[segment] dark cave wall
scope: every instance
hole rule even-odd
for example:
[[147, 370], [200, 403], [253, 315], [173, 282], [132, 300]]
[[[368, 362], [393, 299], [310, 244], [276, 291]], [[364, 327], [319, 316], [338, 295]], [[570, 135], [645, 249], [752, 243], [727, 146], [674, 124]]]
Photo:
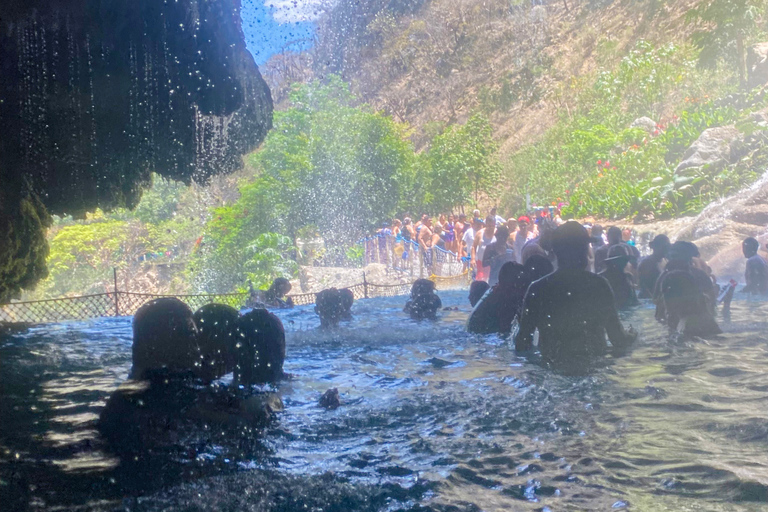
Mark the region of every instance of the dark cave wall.
[[204, 181], [214, 174], [232, 172], [242, 166], [242, 155], [256, 148], [271, 127], [272, 105], [270, 92], [245, 45], [240, 25], [239, 0], [50, 0], [2, 0], [0, 8], [0, 222], [0, 300], [5, 300], [45, 275], [45, 229], [52, 213], [80, 215], [93, 209], [135, 206], [153, 171], [171, 179]]

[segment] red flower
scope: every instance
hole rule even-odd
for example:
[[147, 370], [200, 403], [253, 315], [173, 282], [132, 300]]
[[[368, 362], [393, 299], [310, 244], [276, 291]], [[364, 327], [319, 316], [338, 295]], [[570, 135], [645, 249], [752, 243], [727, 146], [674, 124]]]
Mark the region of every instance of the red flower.
[[568, 190], [566, 190], [565, 193], [567, 195], [571, 192]]
[[607, 169], [610, 165], [610, 162], [608, 161], [605, 162], [605, 166]]
[[597, 162], [597, 165], [601, 165], [602, 163], [601, 159], [600, 161], [599, 159]]

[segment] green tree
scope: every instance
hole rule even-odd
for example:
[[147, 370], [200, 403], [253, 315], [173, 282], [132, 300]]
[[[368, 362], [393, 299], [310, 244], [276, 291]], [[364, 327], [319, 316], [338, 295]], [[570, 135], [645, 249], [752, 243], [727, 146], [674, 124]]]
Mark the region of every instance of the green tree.
[[478, 201], [481, 193], [495, 197], [501, 174], [500, 166], [495, 157], [497, 147], [492, 137], [492, 129], [487, 119], [481, 115], [475, 114], [465, 124], [452, 126], [443, 133], [435, 137], [428, 155], [428, 172], [430, 176], [428, 196], [433, 211], [450, 211], [458, 206]]
[[741, 86], [746, 86], [746, 39], [757, 30], [759, 20], [765, 9], [766, 0], [706, 0], [688, 12], [688, 20], [703, 23], [705, 27], [693, 33], [692, 38], [694, 45], [700, 49], [699, 63], [702, 67], [715, 68], [720, 59], [734, 63], [737, 69]]
[[323, 82], [314, 82], [297, 87], [291, 94], [288, 109], [275, 113], [274, 125], [261, 150], [250, 161], [263, 176], [271, 178], [277, 187], [276, 210], [280, 212], [286, 234], [294, 238], [302, 227], [316, 226], [323, 237], [335, 244], [350, 243], [368, 232], [382, 220], [393, 216], [413, 181], [415, 157], [406, 126], [395, 122], [390, 117], [372, 111], [367, 105], [356, 105], [356, 100], [345, 83], [334, 75]]

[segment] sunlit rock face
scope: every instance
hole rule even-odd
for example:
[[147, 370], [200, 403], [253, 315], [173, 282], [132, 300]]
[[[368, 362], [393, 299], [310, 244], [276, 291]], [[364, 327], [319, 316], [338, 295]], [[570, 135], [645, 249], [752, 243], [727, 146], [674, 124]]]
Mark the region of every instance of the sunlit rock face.
[[135, 206], [153, 171], [172, 179], [204, 181], [209, 175], [234, 171], [242, 165], [242, 155], [254, 149], [264, 138], [273, 118], [270, 92], [245, 45], [240, 25], [239, 0], [2, 0], [0, 6], [0, 181], [4, 190], [0, 211], [0, 301], [44, 274], [45, 246], [39, 231], [49, 221], [45, 211], [78, 215], [98, 207]]

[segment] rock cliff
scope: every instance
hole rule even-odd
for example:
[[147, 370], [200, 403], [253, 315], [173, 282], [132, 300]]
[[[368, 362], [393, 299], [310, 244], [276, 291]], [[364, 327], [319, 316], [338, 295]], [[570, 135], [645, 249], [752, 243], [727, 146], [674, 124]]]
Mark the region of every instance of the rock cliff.
[[153, 171], [172, 179], [205, 181], [208, 177], [241, 168], [243, 154], [253, 150], [264, 138], [272, 123], [272, 102], [270, 92], [245, 45], [240, 23], [239, 0], [180, 0], [172, 3], [153, 0], [3, 0], [0, 9], [0, 141], [0, 300], [5, 300], [45, 275], [46, 246], [43, 232], [52, 214], [81, 214], [95, 208], [131, 207], [136, 204]]

